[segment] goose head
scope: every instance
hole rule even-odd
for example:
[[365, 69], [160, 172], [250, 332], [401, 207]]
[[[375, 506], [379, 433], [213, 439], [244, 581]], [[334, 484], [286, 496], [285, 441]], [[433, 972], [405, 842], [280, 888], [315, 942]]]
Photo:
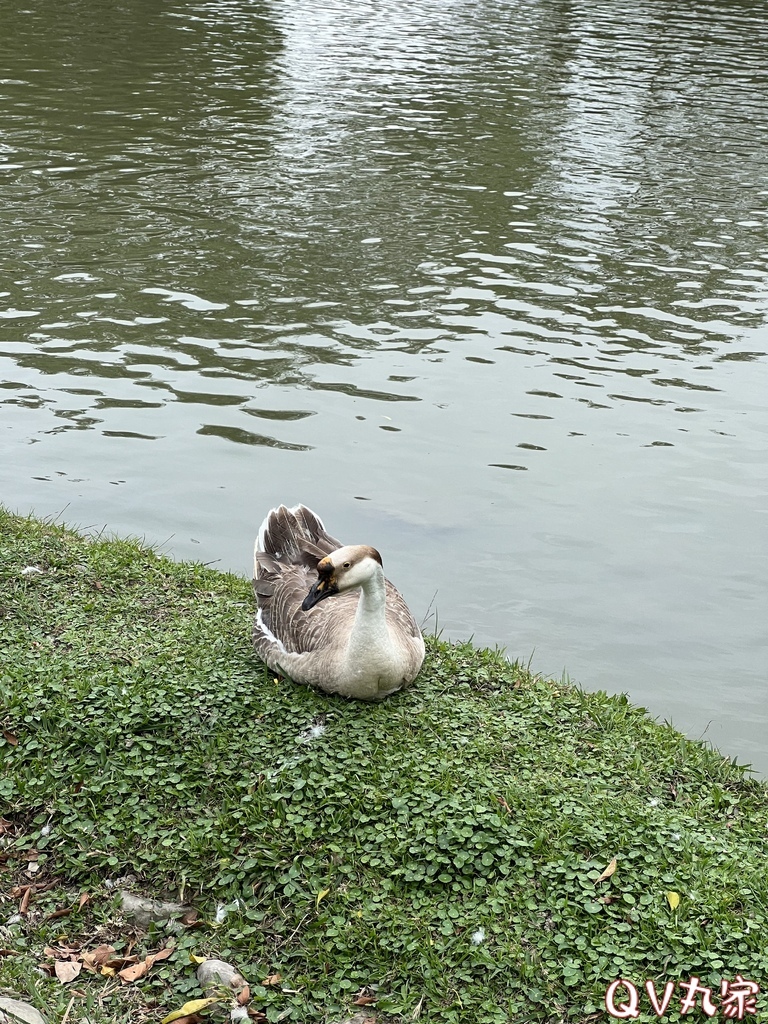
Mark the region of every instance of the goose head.
[[304, 611], [309, 610], [320, 601], [345, 591], [361, 587], [381, 570], [382, 562], [380, 554], [374, 548], [364, 545], [350, 545], [339, 548], [320, 560], [317, 565], [318, 579], [305, 598], [301, 606]]

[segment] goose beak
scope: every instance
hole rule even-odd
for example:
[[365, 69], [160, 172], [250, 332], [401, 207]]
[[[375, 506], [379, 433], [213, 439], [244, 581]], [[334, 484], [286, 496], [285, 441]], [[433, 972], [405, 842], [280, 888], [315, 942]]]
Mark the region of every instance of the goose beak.
[[326, 577], [318, 580], [312, 587], [302, 603], [302, 610], [307, 611], [326, 598], [334, 595], [339, 592], [335, 580], [331, 577]]

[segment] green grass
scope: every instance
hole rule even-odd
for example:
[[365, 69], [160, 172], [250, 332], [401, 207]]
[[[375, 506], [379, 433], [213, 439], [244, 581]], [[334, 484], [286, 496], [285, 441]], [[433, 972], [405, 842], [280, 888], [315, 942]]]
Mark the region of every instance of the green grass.
[[[70, 1021], [98, 1024], [154, 1021], [200, 993], [188, 953], [231, 960], [252, 984], [253, 1004], [271, 1021], [324, 1022], [350, 1015], [355, 992], [376, 985], [380, 1023], [413, 1021], [445, 1024], [606, 1019], [602, 996], [614, 977], [682, 981], [695, 974], [715, 988], [738, 973], [768, 986], [768, 877], [764, 858], [768, 824], [768, 789], [720, 754], [652, 720], [625, 699], [535, 677], [495, 652], [429, 640], [426, 666], [413, 688], [378, 705], [349, 702], [274, 679], [250, 653], [251, 591], [247, 581], [193, 564], [172, 562], [131, 541], [82, 538], [69, 530], [0, 512], [0, 703], [7, 739], [0, 738], [0, 811], [10, 823], [0, 861], [0, 925], [18, 911], [13, 885], [54, 880], [54, 887], [33, 897], [26, 917], [1, 929], [0, 988], [60, 1020], [75, 992]], [[125, 987], [86, 972], [68, 986], [36, 972], [48, 944], [125, 946], [137, 938], [136, 953], [157, 949], [167, 938], [163, 925], [138, 938], [121, 916], [114, 879], [135, 875], [134, 891], [194, 902], [202, 922], [176, 932], [177, 951], [136, 984]], [[54, 920], [45, 915], [74, 903], [82, 891], [92, 895], [82, 910]], [[30, 849], [38, 850], [40, 869], [32, 880], [24, 874]], [[610, 880], [595, 881], [614, 856], [619, 864]], [[257, 983], [279, 971], [282, 986], [265, 989]], [[656, 1020], [643, 994], [640, 1021]], [[671, 911], [667, 892], [680, 893], [680, 906]], [[679, 1019], [679, 995], [665, 1019]]]

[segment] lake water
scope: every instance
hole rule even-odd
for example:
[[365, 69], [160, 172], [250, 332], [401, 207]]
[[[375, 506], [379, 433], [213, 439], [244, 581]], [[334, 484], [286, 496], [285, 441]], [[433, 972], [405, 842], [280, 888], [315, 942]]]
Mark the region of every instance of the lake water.
[[626, 692], [658, 716], [768, 774], [768, 19], [760, 2], [474, 0], [211, 2], [41, 3], [3, 15], [6, 56], [0, 75], [0, 500], [12, 508], [148, 538], [169, 553], [249, 574], [253, 536], [265, 512], [280, 501], [309, 503], [342, 540], [374, 544], [419, 619], [432, 608], [445, 635], [495, 645], [548, 674], [567, 673], [586, 688]]

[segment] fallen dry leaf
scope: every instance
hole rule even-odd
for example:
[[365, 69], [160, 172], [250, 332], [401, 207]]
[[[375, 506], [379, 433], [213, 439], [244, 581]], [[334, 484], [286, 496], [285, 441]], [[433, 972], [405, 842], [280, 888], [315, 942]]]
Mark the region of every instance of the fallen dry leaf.
[[595, 881], [595, 885], [611, 877], [617, 869], [617, 858], [614, 857]]
[[8, 730], [3, 730], [2, 734], [4, 738], [10, 745], [14, 746], [18, 746], [18, 738], [12, 733]]
[[20, 903], [18, 913], [25, 916], [27, 913], [33, 889], [30, 885], [24, 887], [23, 895]]
[[0, 948], [0, 958], [7, 956], [20, 955], [20, 951], [10, 949], [6, 948]]
[[45, 916], [42, 920], [52, 920], [60, 918], [68, 915], [72, 912], [74, 908], [71, 907], [67, 908], [63, 908], [53, 912]]
[[[124, 983], [131, 983], [144, 976], [155, 962], [166, 959], [174, 952], [175, 946], [167, 946], [153, 954], [149, 954], [143, 961], [117, 971], [118, 975]], [[104, 968], [101, 973], [105, 973]]]
[[251, 997], [249, 984], [246, 984], [241, 990], [237, 996], [236, 1001], [239, 1006], [243, 1006], [248, 1003]]
[[[105, 961], [100, 957], [111, 955], [114, 951], [113, 947], [99, 946], [96, 950], [90, 951], [85, 951], [82, 955], [82, 960], [84, 968], [92, 973], [96, 973], [99, 967]], [[104, 953], [107, 949], [110, 953]]]
[[43, 948], [46, 955], [59, 959], [68, 960], [66, 959], [77, 960], [82, 958], [81, 950], [79, 946], [67, 946], [51, 947], [47, 946]]
[[202, 1020], [196, 1012], [218, 1002], [218, 997], [208, 997], [187, 1002], [182, 1007], [177, 1010], [173, 1011], [163, 1018], [161, 1024], [183, 1024], [194, 1017], [198, 1020]]
[[91, 898], [90, 894], [86, 893], [82, 893], [79, 899], [78, 904], [78, 911], [82, 910], [85, 904], [89, 902]]
[[377, 1002], [378, 997], [373, 995], [360, 995], [353, 1001], [353, 1005], [360, 1006], [365, 1006]]
[[82, 967], [82, 963], [78, 961], [66, 960], [56, 960], [54, 964], [54, 968], [56, 976], [62, 984], [67, 984], [75, 979], [80, 973]]
[[119, 956], [121, 955], [116, 955], [104, 963], [103, 966], [112, 970], [117, 971], [137, 963], [139, 959], [137, 956], [133, 955]]
[[[150, 965], [146, 960], [125, 968], [116, 972], [123, 982], [127, 984], [135, 981], [142, 977], [148, 972]], [[108, 967], [102, 969], [102, 973], [114, 970]]]

